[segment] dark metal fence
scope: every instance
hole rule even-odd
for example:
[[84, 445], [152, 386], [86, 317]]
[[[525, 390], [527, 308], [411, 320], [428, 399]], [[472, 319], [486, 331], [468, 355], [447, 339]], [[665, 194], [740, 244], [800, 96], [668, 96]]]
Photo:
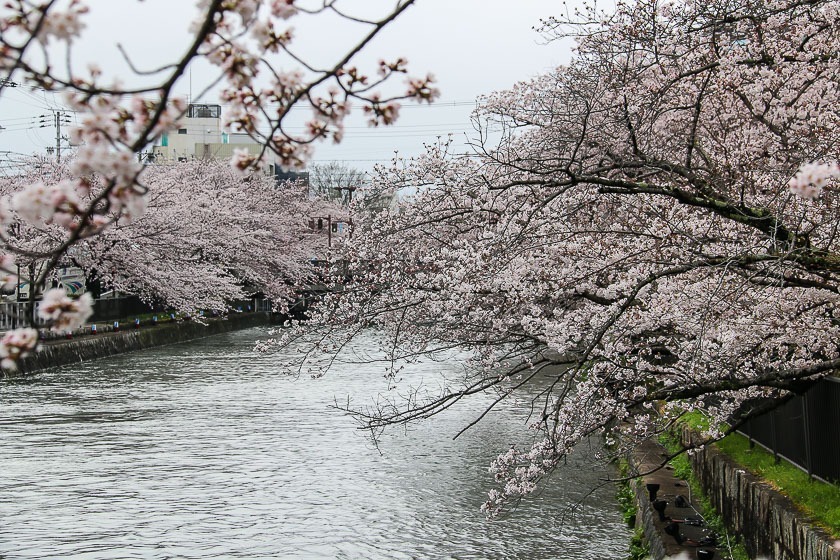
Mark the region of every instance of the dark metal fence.
[[[147, 304], [136, 296], [120, 296], [95, 299], [94, 312], [88, 323], [107, 322], [124, 319], [153, 312], [162, 312], [166, 310], [165, 306]], [[36, 300], [34, 310], [29, 310], [29, 302], [0, 302], [0, 332], [29, 325], [28, 315], [31, 311], [38, 326], [44, 326], [47, 322], [39, 317], [38, 312], [41, 302]], [[231, 305], [232, 309], [242, 312], [247, 311], [272, 312], [272, 300], [261, 298], [254, 298], [235, 302]]]
[[89, 322], [97, 322], [110, 321], [127, 318], [132, 315], [138, 315], [148, 313], [155, 310], [155, 308], [143, 302], [137, 296], [124, 296], [120, 297], [101, 298], [95, 300], [94, 313]]
[[741, 433], [763, 446], [775, 454], [797, 465], [811, 475], [830, 482], [840, 482], [840, 378], [831, 377], [821, 380], [803, 395], [797, 396], [773, 411], [751, 420], [741, 429]]

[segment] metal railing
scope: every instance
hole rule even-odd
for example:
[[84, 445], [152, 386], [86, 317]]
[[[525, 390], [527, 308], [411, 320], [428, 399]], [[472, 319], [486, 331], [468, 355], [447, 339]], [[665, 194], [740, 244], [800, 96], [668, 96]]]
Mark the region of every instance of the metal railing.
[[[0, 303], [0, 330], [8, 330], [29, 325], [28, 316], [29, 310], [29, 302], [8, 302]], [[37, 300], [33, 311], [36, 325], [44, 325], [45, 321], [38, 316], [38, 312], [41, 302]]]
[[[90, 322], [105, 322], [151, 311], [151, 309], [143, 309], [143, 304], [134, 296], [118, 298], [105, 298], [101, 300], [96, 300], [94, 307], [96, 311]], [[27, 318], [30, 310], [28, 301], [0, 302], [0, 332], [31, 325]], [[243, 310], [249, 304], [253, 306], [253, 310], [257, 312], [271, 312], [273, 305], [271, 299], [255, 298], [246, 301]], [[47, 322], [38, 316], [38, 312], [41, 302], [37, 300], [32, 311], [37, 326], [45, 326]], [[113, 309], [104, 309], [100, 303], [107, 303], [111, 307], [118, 306]], [[110, 315], [102, 316], [102, 311], [110, 311]], [[134, 302], [137, 305], [129, 305]]]
[[794, 397], [783, 405], [772, 411], [749, 421], [740, 431], [744, 435], [779, 457], [786, 459], [814, 477], [829, 482], [840, 483], [840, 390], [840, 378], [830, 377], [819, 381], [805, 393]]

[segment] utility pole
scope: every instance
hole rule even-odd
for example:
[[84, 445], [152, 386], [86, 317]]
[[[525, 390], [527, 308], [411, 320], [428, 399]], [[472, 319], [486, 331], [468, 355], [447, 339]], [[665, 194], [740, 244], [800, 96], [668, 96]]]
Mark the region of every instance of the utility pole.
[[57, 111], [54, 116], [55, 116], [56, 140], [56, 150], [57, 162], [60, 162], [61, 153], [60, 149], [61, 137], [61, 119], [60, 121], [61, 112]]
[[62, 138], [61, 133], [61, 128], [62, 124], [70, 124], [70, 117], [67, 111], [58, 110], [53, 112], [52, 119], [46, 114], [39, 115], [41, 128], [50, 126], [54, 126], [56, 130], [56, 142], [55, 151], [58, 163], [60, 162], [61, 154], [61, 142]]

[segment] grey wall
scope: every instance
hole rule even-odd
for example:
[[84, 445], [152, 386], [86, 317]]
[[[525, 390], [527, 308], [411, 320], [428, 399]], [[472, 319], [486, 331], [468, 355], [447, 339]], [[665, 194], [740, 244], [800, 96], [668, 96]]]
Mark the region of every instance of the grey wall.
[[153, 327], [149, 326], [138, 329], [130, 329], [115, 333], [105, 333], [64, 341], [43, 343], [36, 353], [24, 359], [19, 366], [18, 374], [25, 374], [51, 367], [69, 364], [147, 348], [181, 342], [245, 328], [262, 325], [269, 323], [269, 313], [252, 313], [250, 314], [233, 314], [227, 318], [211, 320], [205, 325], [190, 321], [163, 324]]
[[[814, 524], [786, 497], [766, 483], [734, 463], [730, 458], [711, 446], [706, 446], [702, 451], [689, 457], [696, 477], [731, 531], [743, 538], [747, 549], [752, 557], [763, 557], [774, 560], [840, 560], [840, 550], [834, 549], [834, 539]], [[687, 439], [691, 436], [687, 433], [683, 436]]]

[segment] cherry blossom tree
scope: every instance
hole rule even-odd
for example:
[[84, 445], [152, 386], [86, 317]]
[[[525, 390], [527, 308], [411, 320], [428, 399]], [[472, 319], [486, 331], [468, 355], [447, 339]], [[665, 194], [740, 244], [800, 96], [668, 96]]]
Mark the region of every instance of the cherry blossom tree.
[[[532, 418], [533, 447], [507, 449], [491, 466], [500, 487], [492, 491], [484, 508], [492, 515], [531, 492], [574, 446], [592, 434], [601, 434], [620, 452], [666, 428], [686, 412], [699, 410], [711, 419], [707, 440], [716, 438], [840, 367], [840, 235], [840, 195], [837, 188], [840, 85], [840, 3], [834, 0], [776, 0], [693, 2], [622, 1], [611, 14], [589, 9], [543, 24], [548, 37], [577, 37], [577, 52], [572, 64], [485, 98], [475, 115], [478, 133], [472, 155], [451, 154], [447, 144], [432, 146], [422, 158], [380, 169], [374, 183], [390, 188], [411, 187], [419, 193], [398, 213], [362, 223], [346, 253], [355, 264], [354, 283], [324, 301], [317, 319], [337, 327], [313, 340], [315, 348], [339, 348], [364, 325], [374, 325], [388, 333], [393, 383], [401, 362], [456, 346], [474, 351], [473, 369], [425, 398], [396, 399], [356, 413], [369, 429], [426, 418], [479, 391], [496, 390], [501, 400], [538, 378], [549, 378], [535, 399]], [[290, 330], [287, 339], [306, 334]]]
[[[103, 70], [92, 64], [80, 70], [72, 48], [82, 39], [96, 36], [98, 30], [87, 28], [89, 7], [83, 0], [13, 0], [0, 7], [0, 97], [10, 85], [36, 86], [62, 95], [67, 107], [80, 115], [80, 125], [70, 129], [71, 143], [78, 146], [66, 180], [28, 184], [4, 203], [0, 231], [6, 273], [11, 275], [14, 255], [25, 250], [16, 247], [9, 232], [6, 208], [14, 209], [15, 217], [40, 229], [53, 228], [61, 234], [47, 252], [26, 254], [43, 262], [42, 272], [32, 281], [33, 293], [43, 286], [58, 262], [80, 241], [98, 236], [114, 225], [135, 222], [148, 206], [144, 169], [135, 156], [172, 128], [186, 110], [186, 101], [173, 93], [195, 61], [204, 60], [217, 69], [221, 100], [227, 104], [226, 125], [233, 132], [246, 132], [266, 147], [262, 157], [239, 152], [231, 163], [239, 172], [258, 170], [266, 153], [273, 153], [286, 169], [303, 169], [315, 143], [326, 140], [341, 141], [344, 121], [352, 102], [359, 103], [373, 125], [388, 125], [396, 119], [401, 98], [429, 102], [437, 96], [431, 75], [406, 79], [406, 87], [391, 96], [380, 86], [393, 77], [408, 76], [405, 59], [382, 60], [373, 73], [354, 66], [353, 59], [392, 21], [411, 7], [415, 0], [398, 0], [378, 18], [368, 19], [346, 11], [336, 1], [300, 2], [293, 0], [198, 0], [196, 17], [190, 26], [191, 40], [183, 52], [159, 68], [149, 71], [132, 58], [132, 53], [121, 51], [134, 74], [130, 80], [106, 79]], [[358, 25], [359, 41], [324, 66], [308, 63], [305, 54], [295, 51], [293, 22], [325, 14], [341, 17]], [[292, 134], [283, 126], [292, 107], [307, 106], [312, 111], [304, 134]], [[29, 345], [6, 349], [0, 343], [0, 354], [11, 360], [33, 349]], [[11, 336], [9, 344], [30, 344], [32, 336]]]
[[[136, 220], [116, 222], [98, 234], [80, 239], [67, 254], [64, 262], [74, 264], [109, 287], [192, 314], [201, 309], [223, 311], [232, 302], [260, 293], [275, 300], [280, 307], [295, 298], [295, 289], [313, 283], [315, 272], [309, 264], [312, 259], [324, 257], [325, 242], [310, 233], [306, 224], [310, 216], [330, 213], [341, 217], [341, 209], [322, 201], [309, 201], [304, 185], [289, 183], [277, 185], [272, 176], [259, 174], [243, 177], [226, 162], [198, 160], [171, 165], [149, 165], [144, 172], [144, 183], [147, 189], [144, 212]], [[63, 229], [57, 224], [35, 228], [12, 211], [15, 237], [10, 240], [18, 254], [18, 262], [27, 255], [33, 267], [42, 265], [36, 257], [52, 254], [62, 242]], [[21, 188], [45, 177], [57, 182], [69, 180], [72, 163], [40, 158], [33, 161], [25, 173], [0, 181], [0, 194], [19, 193]], [[35, 275], [27, 270], [26, 279]]]
[[[309, 216], [327, 214], [342, 215], [341, 208], [320, 200], [308, 201], [305, 186], [295, 183], [276, 184], [273, 176], [259, 174], [243, 177], [225, 161], [197, 160], [191, 162], [149, 165], [144, 172], [146, 208], [141, 216], [130, 222], [116, 222], [97, 235], [81, 239], [66, 256], [69, 261], [108, 286], [121, 292], [135, 294], [148, 301], [156, 301], [190, 314], [202, 309], [224, 311], [232, 301], [245, 299], [257, 292], [271, 298], [280, 306], [296, 297], [294, 291], [315, 281], [310, 261], [325, 256], [325, 242], [310, 233], [307, 226]], [[50, 254], [61, 241], [61, 228], [55, 225], [38, 229], [19, 219], [16, 223], [15, 247], [22, 252], [26, 240], [29, 254]], [[59, 182], [68, 179], [70, 164], [39, 158], [23, 174], [0, 181], [0, 194], [13, 192], [45, 175]]]

